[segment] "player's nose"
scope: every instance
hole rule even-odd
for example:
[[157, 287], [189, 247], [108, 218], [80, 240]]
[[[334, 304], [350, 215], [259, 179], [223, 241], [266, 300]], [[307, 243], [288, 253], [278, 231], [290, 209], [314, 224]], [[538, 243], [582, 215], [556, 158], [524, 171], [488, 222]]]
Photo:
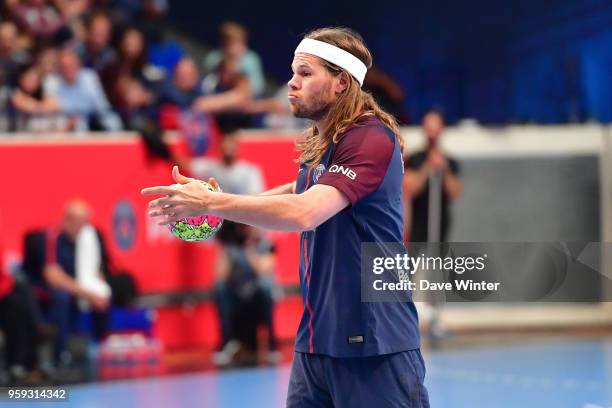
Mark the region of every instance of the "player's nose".
[[296, 77], [295, 75], [288, 81], [288, 85], [291, 90], [295, 90], [299, 89], [299, 82]]

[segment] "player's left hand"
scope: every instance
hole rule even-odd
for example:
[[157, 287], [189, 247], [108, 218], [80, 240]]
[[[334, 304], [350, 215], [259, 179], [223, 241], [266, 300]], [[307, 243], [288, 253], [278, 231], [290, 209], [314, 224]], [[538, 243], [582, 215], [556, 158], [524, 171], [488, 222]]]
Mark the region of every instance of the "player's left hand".
[[177, 183], [167, 186], [158, 186], [145, 188], [140, 192], [144, 195], [164, 195], [164, 197], [153, 200], [149, 202], [150, 217], [159, 217], [158, 224], [163, 225], [176, 221], [181, 218], [192, 217], [205, 213], [209, 207], [213, 193], [206, 189], [202, 183], [195, 179], [186, 177], [180, 174], [178, 167], [174, 166], [172, 172], [173, 179]]

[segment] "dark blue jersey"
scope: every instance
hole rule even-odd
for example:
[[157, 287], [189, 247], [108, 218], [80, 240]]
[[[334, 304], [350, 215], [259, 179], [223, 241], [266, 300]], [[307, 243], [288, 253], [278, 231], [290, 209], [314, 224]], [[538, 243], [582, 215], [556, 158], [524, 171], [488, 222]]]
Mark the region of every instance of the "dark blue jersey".
[[402, 194], [403, 162], [399, 144], [394, 134], [373, 115], [366, 115], [339, 137], [338, 142], [327, 149], [320, 164], [313, 168], [306, 163], [300, 166], [295, 192], [300, 194], [315, 184], [330, 185], [342, 192], [350, 202], [348, 206], [312, 231], [303, 232], [301, 236], [300, 282], [304, 303], [304, 310], [296, 338], [296, 351], [340, 357], [359, 357], [386, 354], [419, 348], [418, 319], [413, 302], [361, 302], [361, 243], [366, 242], [402, 242], [403, 224], [403, 205]]

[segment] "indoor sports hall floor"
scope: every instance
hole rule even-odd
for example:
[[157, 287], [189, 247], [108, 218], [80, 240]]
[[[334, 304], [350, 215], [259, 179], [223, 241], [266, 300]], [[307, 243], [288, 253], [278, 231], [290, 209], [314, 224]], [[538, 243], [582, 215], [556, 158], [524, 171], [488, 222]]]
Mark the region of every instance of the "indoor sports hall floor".
[[[572, 407], [589, 408], [612, 407], [612, 338], [550, 340], [520, 344], [425, 352], [428, 367], [427, 382], [432, 407], [472, 408], [477, 407], [549, 407], [553, 408]], [[289, 370], [288, 365], [275, 368], [259, 368], [216, 372], [74, 386], [70, 388], [70, 406], [82, 408], [105, 407], [229, 407], [267, 408], [284, 406]], [[65, 406], [69, 404], [43, 403], [42, 407]], [[33, 403], [11, 404], [33, 407]]]

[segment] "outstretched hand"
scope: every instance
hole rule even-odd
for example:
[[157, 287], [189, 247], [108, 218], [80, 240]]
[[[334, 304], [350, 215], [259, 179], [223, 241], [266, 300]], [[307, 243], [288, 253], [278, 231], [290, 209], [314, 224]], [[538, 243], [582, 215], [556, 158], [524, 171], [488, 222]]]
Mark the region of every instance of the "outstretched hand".
[[[190, 178], [180, 174], [178, 167], [174, 166], [172, 172], [172, 177], [176, 183], [168, 186], [158, 186], [145, 188], [140, 192], [144, 195], [163, 195], [163, 197], [149, 201], [149, 215], [152, 217], [158, 217], [158, 224], [163, 225], [173, 222], [186, 217], [193, 217], [205, 213], [209, 208], [211, 202], [212, 194], [203, 184], [194, 178]], [[215, 188], [218, 187], [217, 181], [211, 178], [209, 181]]]

